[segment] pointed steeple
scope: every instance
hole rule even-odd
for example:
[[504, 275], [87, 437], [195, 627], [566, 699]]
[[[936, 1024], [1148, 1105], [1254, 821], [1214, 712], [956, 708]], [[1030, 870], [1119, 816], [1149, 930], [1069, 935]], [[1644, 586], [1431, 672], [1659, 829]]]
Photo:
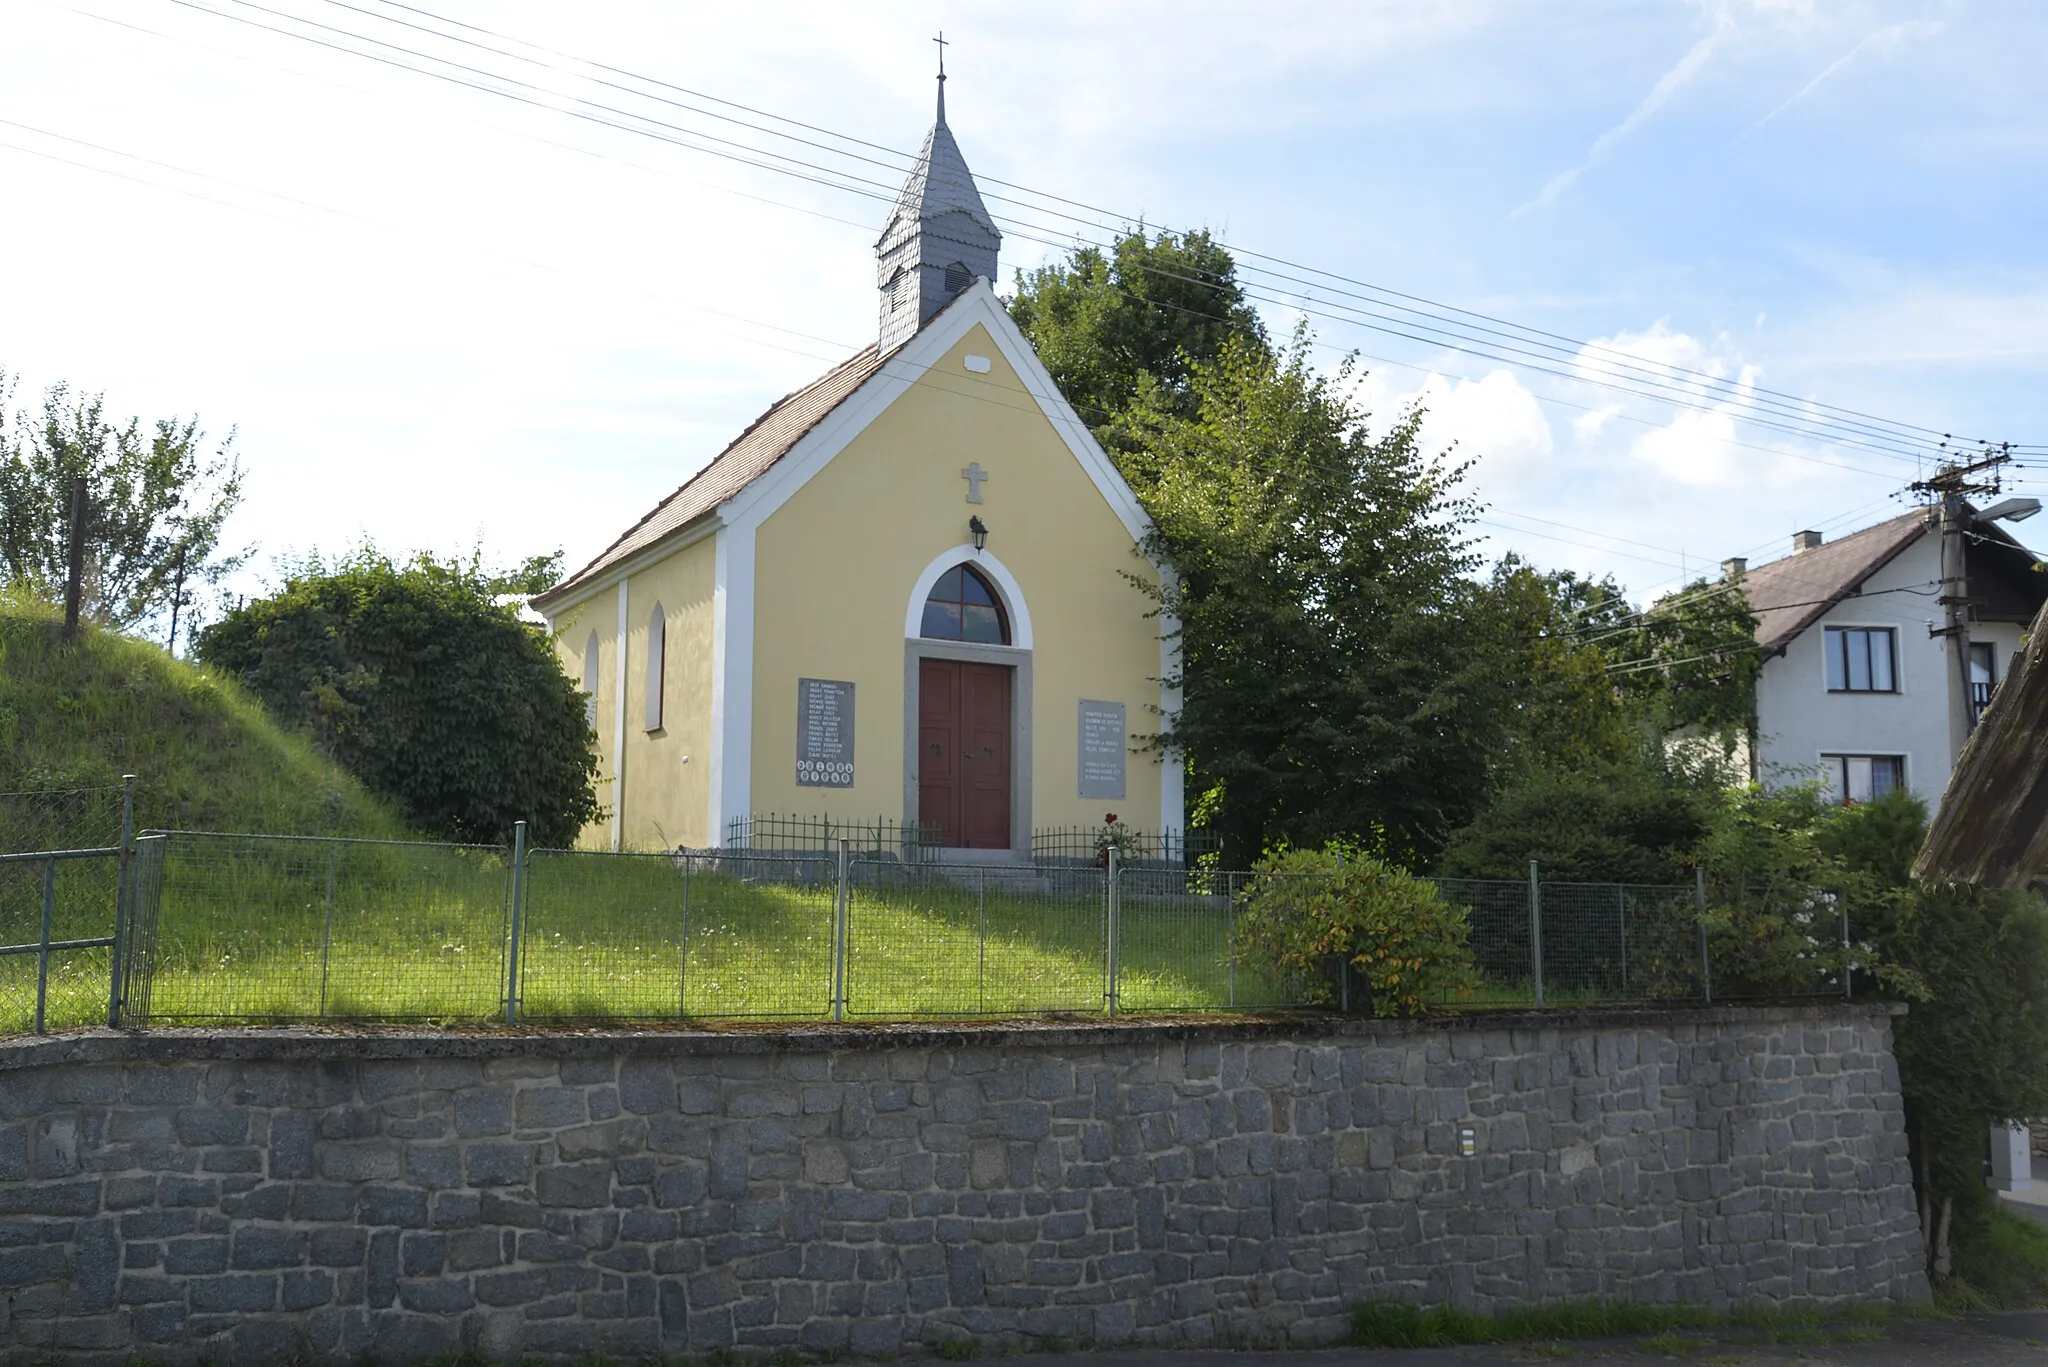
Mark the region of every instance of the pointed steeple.
[[904, 185], [876, 247], [880, 301], [880, 341], [885, 352], [903, 342], [978, 276], [994, 280], [1001, 237], [986, 209], [946, 120], [942, 47], [935, 122]]

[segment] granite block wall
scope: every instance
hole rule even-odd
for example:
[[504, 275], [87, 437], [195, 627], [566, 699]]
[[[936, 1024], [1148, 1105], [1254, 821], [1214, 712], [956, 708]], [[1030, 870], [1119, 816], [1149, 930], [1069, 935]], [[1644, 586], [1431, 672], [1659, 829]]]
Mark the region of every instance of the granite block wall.
[[1927, 1293], [1885, 1010], [1839, 1007], [1561, 1015], [1407, 1024], [1340, 1020], [1054, 1028], [485, 1036], [206, 1032], [109, 1033], [0, 1044], [0, 1340], [12, 1360], [260, 1363], [373, 1356], [390, 1365], [469, 1348], [496, 1358], [679, 1354], [737, 1345], [885, 1356], [965, 1336], [992, 1343], [1324, 1341], [1341, 1335], [1352, 1304], [1381, 1294], [1486, 1309], [1570, 1296], [1708, 1302], [1923, 1298]]

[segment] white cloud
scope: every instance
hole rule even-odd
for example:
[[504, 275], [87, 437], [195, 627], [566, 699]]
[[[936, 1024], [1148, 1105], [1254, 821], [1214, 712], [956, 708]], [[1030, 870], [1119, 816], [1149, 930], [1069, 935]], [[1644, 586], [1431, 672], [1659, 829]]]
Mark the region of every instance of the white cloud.
[[1547, 476], [1556, 445], [1552, 429], [1535, 396], [1508, 369], [1496, 369], [1477, 380], [1450, 378], [1438, 373], [1429, 374], [1420, 387], [1396, 401], [1402, 407], [1419, 403], [1426, 411], [1421, 436], [1425, 447], [1436, 449], [1456, 445], [1455, 457], [1475, 461], [1474, 480], [1489, 496], [1515, 493]]

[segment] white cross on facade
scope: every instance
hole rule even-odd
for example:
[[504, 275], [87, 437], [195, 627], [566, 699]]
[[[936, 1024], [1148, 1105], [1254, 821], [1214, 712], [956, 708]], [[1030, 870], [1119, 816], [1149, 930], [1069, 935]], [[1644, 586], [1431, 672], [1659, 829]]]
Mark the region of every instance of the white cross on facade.
[[981, 492], [981, 483], [990, 476], [979, 466], [978, 461], [971, 461], [968, 467], [963, 468], [960, 472], [961, 477], [969, 483], [969, 489], [965, 501], [971, 504], [981, 504], [983, 500]]

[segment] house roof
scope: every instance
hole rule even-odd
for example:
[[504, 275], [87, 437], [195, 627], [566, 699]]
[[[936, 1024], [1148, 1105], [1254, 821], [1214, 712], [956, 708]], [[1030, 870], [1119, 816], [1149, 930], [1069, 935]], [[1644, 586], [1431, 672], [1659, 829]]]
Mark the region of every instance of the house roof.
[[1756, 639], [1767, 652], [1783, 647], [1844, 599], [1853, 595], [1870, 577], [1929, 532], [1931, 510], [1919, 509], [1831, 542], [1746, 571], [1742, 584], [1757, 622]]
[[779, 399], [711, 461], [643, 517], [589, 563], [534, 599], [537, 605], [557, 602], [731, 499], [781, 460], [798, 442], [875, 374], [889, 357], [872, 343], [807, 385]]

